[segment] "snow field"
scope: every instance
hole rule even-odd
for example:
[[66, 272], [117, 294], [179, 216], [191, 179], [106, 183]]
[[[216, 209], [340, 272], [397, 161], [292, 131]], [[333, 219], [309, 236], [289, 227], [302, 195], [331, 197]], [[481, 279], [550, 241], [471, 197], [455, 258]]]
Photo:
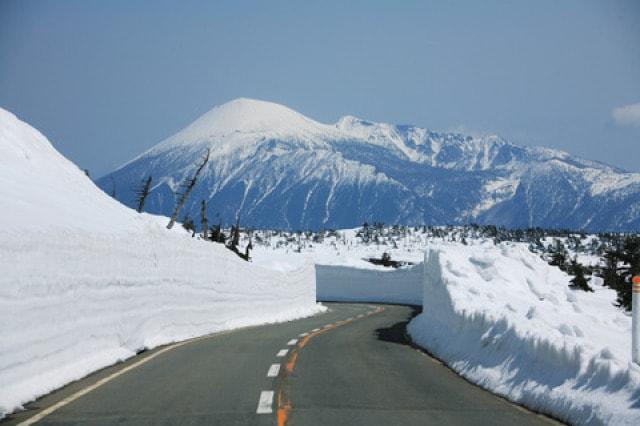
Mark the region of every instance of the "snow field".
[[615, 295], [613, 291], [596, 284], [594, 295], [568, 289], [569, 277], [557, 268], [551, 267], [520, 244], [473, 244], [469, 246], [442, 243], [433, 245], [425, 255], [425, 270], [423, 312], [409, 324], [408, 331], [414, 340], [472, 382], [535, 410], [546, 413], [573, 424], [604, 424], [631, 425], [640, 423], [640, 367], [630, 362], [631, 321], [627, 315], [612, 306]]

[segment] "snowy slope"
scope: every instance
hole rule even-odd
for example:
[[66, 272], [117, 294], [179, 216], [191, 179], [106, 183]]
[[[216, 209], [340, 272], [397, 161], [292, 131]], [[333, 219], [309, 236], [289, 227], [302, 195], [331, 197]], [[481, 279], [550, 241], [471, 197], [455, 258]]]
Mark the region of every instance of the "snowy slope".
[[449, 224], [470, 221], [515, 227], [531, 226], [620, 230], [640, 229], [640, 174], [629, 173], [592, 161], [580, 159], [558, 150], [517, 146], [497, 136], [472, 137], [454, 133], [439, 133], [413, 126], [374, 123], [348, 116], [331, 125], [319, 123], [281, 105], [249, 99], [236, 99], [206, 113], [189, 126], [98, 181], [100, 187], [129, 206], [135, 204], [133, 192], [148, 175], [154, 178], [153, 191], [148, 202], [148, 212], [169, 215], [174, 205], [180, 183], [194, 172], [196, 164], [207, 148], [211, 148], [212, 158], [187, 205], [190, 216], [198, 217], [200, 199], [209, 199], [209, 216], [232, 224], [239, 212], [244, 223], [254, 226], [293, 229], [353, 227], [364, 222]]
[[573, 424], [637, 425], [640, 421], [640, 366], [631, 363], [631, 322], [628, 316], [612, 306], [615, 296], [614, 291], [593, 283], [595, 294], [572, 290], [568, 287], [569, 277], [528, 251], [525, 244], [505, 243], [495, 246], [491, 243], [472, 244], [468, 246], [448, 243], [433, 244], [425, 259], [425, 272], [423, 313], [410, 323], [408, 329], [413, 339], [466, 378], [505, 397]]
[[193, 239], [179, 227], [166, 231], [166, 218], [136, 213], [104, 194], [78, 168], [55, 151], [45, 137], [7, 111], [0, 109], [0, 199], [4, 200], [0, 214], [0, 398], [0, 417], [30, 400], [98, 369], [134, 355], [139, 350], [231, 328], [292, 319], [313, 314], [323, 309], [315, 304], [315, 274], [312, 264], [302, 263], [284, 273], [247, 263], [219, 245]]
[[0, 209], [0, 230], [5, 231], [43, 230], [53, 228], [65, 228], [111, 232], [126, 232], [140, 228], [143, 224], [151, 222], [150, 218], [137, 215], [134, 211], [124, 208], [101, 191], [96, 191], [96, 186], [80, 169], [57, 152], [43, 135], [35, 129], [19, 120], [8, 111], [0, 109], [0, 196], [6, 208]]

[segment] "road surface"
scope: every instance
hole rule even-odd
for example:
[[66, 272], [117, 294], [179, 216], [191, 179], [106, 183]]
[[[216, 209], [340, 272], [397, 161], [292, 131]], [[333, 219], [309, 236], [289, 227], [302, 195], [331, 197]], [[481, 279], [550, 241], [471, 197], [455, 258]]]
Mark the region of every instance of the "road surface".
[[467, 425], [535, 425], [556, 423], [548, 418], [526, 411], [467, 382], [437, 361], [407, 343], [404, 327], [414, 312], [412, 308], [404, 306], [361, 304], [328, 304], [330, 312], [314, 317], [287, 323], [242, 329], [198, 339], [179, 345], [160, 348], [99, 372], [38, 400], [26, 407], [26, 411], [10, 416], [3, 424], [15, 424], [37, 420], [37, 424], [57, 424], [224, 425]]

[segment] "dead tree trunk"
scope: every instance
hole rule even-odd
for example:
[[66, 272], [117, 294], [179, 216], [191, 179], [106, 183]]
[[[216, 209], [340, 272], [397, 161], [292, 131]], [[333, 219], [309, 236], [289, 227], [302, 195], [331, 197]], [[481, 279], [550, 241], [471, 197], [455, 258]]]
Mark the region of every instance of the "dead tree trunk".
[[240, 220], [240, 216], [238, 213], [237, 221], [235, 227], [235, 232], [232, 238], [232, 247], [236, 249], [239, 244], [240, 233], [239, 228]]
[[145, 182], [143, 186], [137, 193], [137, 212], [140, 213], [142, 212], [144, 207], [145, 201], [150, 191], [151, 186], [152, 178], [150, 175], [147, 180]]
[[175, 209], [167, 226], [168, 229], [171, 229], [174, 225], [180, 211], [185, 203], [188, 196], [191, 191], [195, 185], [197, 181], [199, 175], [207, 163], [209, 159], [210, 153], [210, 149], [207, 149], [206, 154], [202, 162], [199, 166], [194, 176], [183, 185], [184, 189], [176, 205]]
[[202, 200], [201, 205], [201, 220], [202, 236], [203, 240], [207, 241], [209, 239], [208, 236], [209, 231], [207, 217], [207, 204], [206, 200]]

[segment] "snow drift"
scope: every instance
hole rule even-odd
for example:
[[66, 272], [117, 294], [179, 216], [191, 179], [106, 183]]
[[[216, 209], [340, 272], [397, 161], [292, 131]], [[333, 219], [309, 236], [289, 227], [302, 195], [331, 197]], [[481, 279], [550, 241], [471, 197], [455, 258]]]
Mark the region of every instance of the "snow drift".
[[0, 197], [4, 203], [0, 213], [0, 389], [0, 417], [33, 399], [93, 371], [134, 355], [138, 350], [236, 327], [288, 320], [316, 313], [322, 309], [315, 303], [315, 272], [312, 264], [306, 263], [284, 273], [246, 263], [221, 246], [193, 239], [181, 229], [165, 230], [166, 218], [136, 213], [104, 194], [74, 165], [57, 153], [45, 137], [7, 111], [0, 109]]
[[574, 424], [638, 424], [640, 420], [640, 367], [630, 362], [630, 318], [610, 305], [615, 298], [612, 291], [596, 284], [594, 295], [568, 289], [568, 277], [557, 268], [551, 267], [520, 244], [502, 244], [498, 246], [486, 243], [477, 245], [445, 244], [434, 245], [426, 254], [423, 312], [409, 324], [408, 330], [413, 339], [466, 378], [494, 392], [533, 409]]

